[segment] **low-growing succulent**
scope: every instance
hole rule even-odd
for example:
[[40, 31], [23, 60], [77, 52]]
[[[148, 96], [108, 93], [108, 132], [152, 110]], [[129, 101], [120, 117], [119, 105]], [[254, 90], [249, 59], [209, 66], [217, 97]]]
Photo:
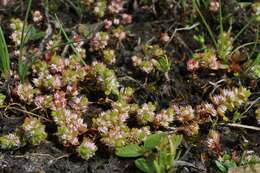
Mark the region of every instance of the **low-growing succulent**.
[[214, 105], [209, 103], [203, 103], [201, 104], [196, 106], [196, 115], [198, 120], [200, 124], [204, 124], [203, 123], [211, 121], [212, 117], [216, 117], [217, 115], [217, 111], [215, 109]]
[[158, 58], [165, 55], [166, 54], [166, 50], [165, 52], [159, 45], [152, 45], [146, 44], [145, 46], [144, 44], [143, 51], [145, 56], [147, 57], [154, 58]]
[[158, 113], [156, 115], [154, 119], [154, 124], [158, 127], [165, 127], [165, 128], [169, 127], [170, 123], [172, 123], [176, 114], [176, 113], [173, 108], [169, 107], [168, 109], [163, 109]]
[[60, 141], [66, 146], [73, 145], [78, 145], [79, 143], [78, 136], [82, 134], [87, 131], [87, 126], [88, 125], [84, 124], [82, 117], [81, 119], [81, 114], [76, 113], [78, 112], [73, 112], [72, 110], [68, 109], [62, 109], [58, 110], [52, 111], [52, 116], [55, 122], [58, 126], [57, 135], [58, 136]]
[[116, 62], [116, 58], [115, 51], [112, 49], [105, 49], [107, 50], [103, 50], [103, 54], [104, 62], [110, 64], [112, 64]]
[[0, 137], [0, 148], [3, 149], [7, 150], [8, 149], [14, 149], [22, 147], [26, 145], [26, 144], [37, 145], [38, 145], [43, 142], [47, 138], [47, 134], [45, 130], [45, 125], [43, 125], [39, 119], [31, 117], [26, 117], [23, 124], [19, 127], [12, 133], [7, 134]]
[[[105, 12], [107, 5], [106, 6], [107, 2], [106, 0], [99, 0], [101, 1], [97, 1], [95, 4], [94, 9], [93, 11], [95, 15], [99, 17], [103, 17], [105, 14]], [[87, 3], [91, 3], [89, 2], [84, 2]]]
[[107, 45], [109, 40], [109, 36], [108, 33], [104, 32], [98, 32], [98, 34], [97, 32], [93, 38], [92, 38], [90, 42], [90, 46], [92, 51], [96, 51], [105, 49]]
[[23, 124], [21, 127], [24, 133], [23, 137], [25, 138], [25, 141], [33, 145], [38, 145], [47, 138], [47, 133], [45, 131], [45, 125], [42, 124], [39, 119], [35, 118], [26, 117]]
[[208, 147], [208, 148], [212, 150], [218, 154], [220, 154], [221, 150], [220, 143], [220, 134], [219, 132], [214, 130], [210, 130], [208, 136], [206, 143]]
[[19, 135], [18, 136], [15, 132], [13, 133], [9, 133], [11, 134], [4, 135], [0, 137], [0, 148], [5, 150], [14, 149], [21, 147], [23, 144], [23, 143]]
[[123, 26], [120, 26], [112, 30], [113, 34], [113, 36], [119, 40], [120, 41], [124, 40], [125, 38], [126, 40], [127, 35], [126, 31], [125, 31]]
[[143, 58], [142, 58], [138, 55], [139, 56], [135, 55], [131, 57], [134, 66], [138, 67], [142, 70], [148, 74], [155, 70], [155, 69], [160, 71], [164, 73], [167, 73], [171, 68], [171, 63], [168, 58], [166, 54], [166, 51], [162, 49], [159, 45], [153, 45], [145, 44], [143, 47]]
[[227, 89], [222, 89], [219, 95], [216, 95], [212, 97], [211, 98], [212, 103], [218, 108], [216, 108], [218, 115], [219, 115], [225, 120], [227, 120], [227, 117], [225, 116], [225, 112], [228, 111], [232, 112], [236, 108], [240, 107], [243, 104], [247, 102], [249, 97], [251, 94], [251, 92], [247, 89], [241, 86], [242, 87], [237, 88]]
[[204, 52], [200, 53], [196, 53], [194, 54], [192, 59], [188, 61], [187, 62], [187, 70], [190, 71], [195, 71], [199, 69], [200, 68], [208, 68], [213, 70], [217, 70], [221, 68], [223, 68], [223, 66], [217, 58], [217, 56], [214, 50], [212, 49], [206, 49]]
[[33, 86], [29, 83], [20, 83], [17, 88], [17, 93], [21, 100], [29, 103], [32, 103], [35, 96], [39, 91], [38, 89], [33, 88]]
[[98, 150], [96, 149], [98, 149], [96, 145], [92, 140], [88, 138], [84, 138], [82, 144], [81, 142], [80, 146], [77, 147], [77, 151], [80, 156], [81, 157], [86, 160], [87, 160], [94, 156], [96, 151]]
[[105, 64], [98, 62], [93, 62], [92, 67], [91, 65], [92, 70], [91, 70], [93, 74], [97, 79], [98, 83], [100, 84], [102, 89], [104, 90], [106, 95], [114, 94], [117, 95], [119, 94], [118, 86], [119, 88], [119, 82], [118, 82], [115, 74], [113, 70], [111, 70], [105, 66]]
[[148, 104], [146, 103], [142, 105], [140, 109], [137, 110], [137, 119], [139, 124], [146, 125], [148, 123], [150, 123], [154, 121], [155, 113], [156, 112], [154, 112], [156, 108], [155, 105], [153, 105], [150, 101]]
[[124, 0], [111, 0], [110, 4], [108, 5], [108, 9], [110, 13], [115, 14], [121, 12], [123, 10], [123, 6], [125, 2]]

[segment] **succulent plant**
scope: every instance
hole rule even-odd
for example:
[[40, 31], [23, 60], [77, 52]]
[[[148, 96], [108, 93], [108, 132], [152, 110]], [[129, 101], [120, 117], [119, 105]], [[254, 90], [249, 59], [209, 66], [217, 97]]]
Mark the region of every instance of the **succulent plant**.
[[153, 105], [150, 101], [147, 105], [147, 103], [143, 104], [141, 108], [137, 110], [137, 119], [139, 124], [146, 125], [148, 123], [150, 123], [154, 121], [155, 116], [155, 112], [154, 112], [156, 108], [155, 105]]
[[170, 123], [172, 123], [176, 114], [176, 113], [173, 108], [169, 107], [168, 109], [164, 109], [159, 112], [161, 113], [156, 114], [155, 118], [154, 119], [154, 124], [158, 127], [160, 127], [161, 126], [166, 128], [169, 127]]
[[17, 93], [21, 100], [29, 103], [32, 103], [34, 98], [37, 93], [39, 93], [39, 90], [34, 88], [33, 87], [30, 83], [23, 83], [25, 84], [20, 83], [17, 88]]
[[105, 49], [107, 50], [103, 50], [103, 54], [104, 60], [105, 63], [112, 64], [116, 62], [116, 58], [115, 51], [112, 49]]
[[11, 133], [0, 137], [0, 148], [5, 150], [14, 149], [21, 147], [23, 144], [23, 143], [20, 138], [20, 136], [15, 133]]
[[42, 124], [39, 119], [35, 118], [26, 117], [22, 126], [22, 128], [24, 132], [24, 137], [27, 142], [33, 145], [38, 145], [47, 138], [47, 133], [45, 131], [45, 125]]
[[52, 116], [55, 122], [58, 126], [57, 135], [58, 136], [60, 141], [66, 146], [73, 145], [78, 145], [79, 143], [78, 136], [82, 134], [87, 131], [87, 126], [88, 125], [84, 124], [82, 117], [81, 119], [81, 115], [68, 109], [62, 109], [58, 110], [52, 111]]
[[225, 113], [227, 110], [231, 112], [235, 110], [234, 109], [239, 107], [243, 104], [247, 102], [249, 97], [251, 94], [251, 92], [247, 89], [241, 86], [242, 87], [237, 88], [227, 89], [222, 89], [219, 95], [216, 95], [211, 98], [212, 103], [217, 107], [217, 112], [224, 120], [228, 120], [226, 116], [225, 117]]
[[99, 17], [103, 17], [105, 15], [105, 11], [107, 6], [106, 7], [107, 1], [105, 0], [100, 0], [99, 2], [98, 0], [95, 4], [94, 10], [93, 10], [95, 15]]
[[96, 33], [94, 37], [91, 39], [90, 43], [91, 49], [89, 50], [96, 51], [105, 49], [108, 43], [109, 39], [109, 35], [105, 32], [100, 32]]
[[114, 94], [117, 95], [119, 94], [118, 86], [119, 88], [119, 82], [118, 82], [115, 74], [113, 70], [111, 70], [105, 66], [105, 64], [98, 62], [93, 62], [92, 67], [91, 65], [92, 70], [92, 74], [93, 73], [95, 77], [96, 75], [97, 80], [100, 84], [102, 89], [104, 90], [106, 95]]
[[80, 156], [81, 157], [86, 160], [87, 160], [94, 156], [96, 151], [98, 150], [96, 149], [98, 149], [96, 145], [92, 140], [88, 138], [84, 138], [82, 144], [81, 142], [80, 146], [77, 147], [77, 151]]

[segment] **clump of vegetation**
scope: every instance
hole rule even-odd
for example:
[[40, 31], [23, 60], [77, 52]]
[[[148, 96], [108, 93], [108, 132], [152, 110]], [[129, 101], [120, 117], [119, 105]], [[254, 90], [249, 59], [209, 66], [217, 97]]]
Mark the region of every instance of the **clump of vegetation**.
[[157, 172], [155, 173], [165, 172], [169, 172], [173, 171], [174, 167], [175, 160], [177, 160], [180, 154], [178, 150], [177, 150], [182, 140], [182, 136], [178, 135], [166, 135], [168, 134], [158, 132], [158, 133], [150, 135], [144, 142], [145, 143], [141, 146], [135, 144], [131, 144], [124, 147], [120, 148], [117, 149], [116, 154], [117, 155], [121, 157], [139, 157], [139, 158], [135, 160], [135, 165], [142, 171], [148, 173]]

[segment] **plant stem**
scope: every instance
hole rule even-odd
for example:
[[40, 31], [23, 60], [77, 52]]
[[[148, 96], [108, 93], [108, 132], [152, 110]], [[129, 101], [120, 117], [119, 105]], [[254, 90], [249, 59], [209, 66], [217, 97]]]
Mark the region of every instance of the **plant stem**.
[[215, 47], [217, 48], [218, 46], [216, 40], [210, 27], [207, 23], [198, 6], [197, 5], [196, 1], [194, 0], [193, 1], [193, 3], [202, 20], [202, 21], [206, 27], [213, 42]]
[[23, 55], [24, 42], [25, 34], [25, 30], [29, 15], [30, 7], [31, 9], [32, 0], [29, 0], [28, 6], [27, 9], [25, 18], [23, 23], [22, 32], [21, 38], [20, 51], [20, 56], [19, 61]]

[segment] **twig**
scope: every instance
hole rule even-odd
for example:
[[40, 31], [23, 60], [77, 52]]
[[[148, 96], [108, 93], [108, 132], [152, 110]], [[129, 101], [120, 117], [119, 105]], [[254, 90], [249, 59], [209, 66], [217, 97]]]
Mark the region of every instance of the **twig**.
[[260, 127], [251, 126], [245, 125], [234, 123], [228, 123], [226, 124], [224, 123], [219, 124], [222, 125], [233, 127], [242, 128], [258, 131], [260, 131]]
[[[36, 114], [23, 109], [18, 108], [16, 107], [12, 107], [8, 105], [9, 106], [5, 106], [5, 110], [9, 110], [7, 109], [19, 111], [30, 115], [35, 116], [39, 118], [43, 119], [49, 122], [53, 122], [52, 121], [42, 116]], [[2, 107], [0, 107], [0, 108], [4, 108]]]
[[250, 103], [250, 104], [246, 110], [242, 113], [241, 112], [241, 116], [240, 114], [241, 118], [245, 117], [243, 116], [247, 111], [248, 113], [248, 111], [254, 104], [258, 103], [258, 102], [260, 99], [260, 97], [258, 97], [258, 98], [251, 102]]
[[42, 156], [49, 157], [55, 159], [55, 157], [49, 154], [41, 153], [29, 153], [31, 154], [21, 155], [16, 155], [11, 157], [18, 158], [24, 158], [36, 156]]
[[199, 25], [199, 23], [196, 23], [191, 26], [187, 26], [182, 28], [176, 28], [172, 34], [169, 41], [166, 43], [165, 47], [165, 49], [168, 45], [173, 39], [176, 33], [176, 32], [181, 31], [186, 31], [191, 30]]
[[210, 94], [211, 97], [213, 93], [214, 95], [215, 90], [220, 86], [219, 84], [226, 81], [226, 79], [222, 79], [216, 82], [213, 82], [209, 81], [209, 84], [215, 87], [213, 89]]

